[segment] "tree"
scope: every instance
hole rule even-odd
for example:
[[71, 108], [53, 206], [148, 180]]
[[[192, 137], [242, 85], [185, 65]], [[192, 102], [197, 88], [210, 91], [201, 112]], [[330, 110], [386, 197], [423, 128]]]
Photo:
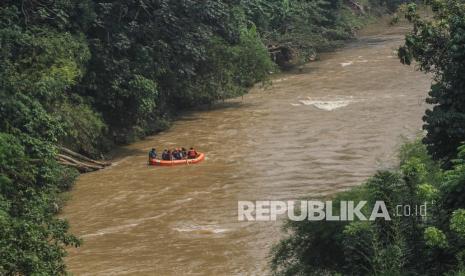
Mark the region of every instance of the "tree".
[[[373, 221], [305, 221], [287, 223], [290, 235], [273, 248], [272, 270], [275, 275], [332, 275], [336, 274], [351, 275], [441, 275], [445, 273], [458, 271], [462, 268], [465, 243], [463, 239], [464, 214], [462, 201], [458, 199], [461, 195], [456, 196], [448, 191], [456, 191], [459, 180], [463, 179], [463, 160], [449, 176], [443, 176], [439, 167], [428, 157], [426, 147], [417, 142], [403, 147], [401, 151], [401, 168], [397, 171], [386, 171], [378, 172], [363, 185], [346, 192], [337, 194], [333, 200], [336, 205], [343, 200], [357, 201], [368, 200], [367, 206], [374, 206], [374, 201], [384, 201], [392, 220], [377, 219]], [[413, 209], [431, 198], [437, 199], [438, 204], [433, 206], [428, 202], [426, 216], [421, 217], [413, 211], [411, 216], [398, 215], [398, 206], [409, 206]], [[372, 210], [368, 208], [361, 211], [368, 217]], [[452, 200], [458, 205], [449, 206]]]
[[[28, 155], [35, 155], [22, 146], [19, 139], [9, 134], [0, 133], [0, 274], [7, 275], [59, 275], [65, 272], [63, 258], [66, 254], [64, 246], [72, 245], [76, 246], [80, 243], [78, 239], [67, 233], [69, 227], [66, 221], [54, 217], [59, 183], [63, 181], [66, 170], [61, 170], [53, 159], [46, 159], [37, 164], [30, 159]], [[36, 145], [35, 150], [48, 151], [47, 146]]]
[[465, 4], [458, 0], [437, 0], [427, 2], [433, 10], [433, 15], [432, 19], [420, 17], [415, 4], [409, 4], [406, 8], [406, 17], [413, 25], [413, 31], [406, 36], [405, 45], [399, 49], [399, 56], [404, 64], [410, 64], [413, 60], [417, 60], [420, 70], [433, 74], [435, 83], [431, 87], [427, 103], [432, 104], [432, 109], [428, 109], [424, 117], [425, 124], [424, 128], [427, 132], [424, 142], [434, 159], [442, 161], [445, 167], [451, 167], [452, 161], [457, 155], [457, 149], [461, 143], [465, 141], [465, 16]]

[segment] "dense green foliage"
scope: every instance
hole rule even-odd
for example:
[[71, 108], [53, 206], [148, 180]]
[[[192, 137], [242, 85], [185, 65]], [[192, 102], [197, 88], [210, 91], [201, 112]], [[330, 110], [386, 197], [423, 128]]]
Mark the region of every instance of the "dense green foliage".
[[426, 114], [424, 118], [427, 134], [424, 141], [434, 159], [442, 161], [446, 167], [450, 167], [457, 154], [457, 149], [460, 144], [465, 141], [465, 23], [465, 3], [460, 0], [429, 1], [434, 15], [430, 18], [423, 18], [418, 15], [416, 5], [411, 4], [406, 7], [406, 16], [413, 24], [413, 30], [406, 38], [405, 46], [400, 48], [399, 55], [404, 63], [410, 64], [412, 60], [416, 60], [420, 70], [434, 74], [435, 83], [431, 87], [427, 102], [434, 105]]
[[[92, 24], [85, 30], [92, 56], [87, 68], [88, 72], [78, 90], [79, 94], [91, 99], [95, 108], [101, 112], [110, 129], [110, 137], [119, 142], [127, 142], [160, 128], [160, 120], [167, 112], [240, 95], [245, 92], [246, 86], [265, 79], [269, 71], [274, 69], [255, 30], [246, 26], [238, 15], [234, 13], [233, 5], [225, 1], [116, 1], [109, 3], [102, 1], [96, 1], [90, 6], [94, 7], [89, 17], [94, 17]], [[241, 62], [247, 57], [247, 63]]]
[[[51, 14], [32, 3], [24, 6], [9, 4], [0, 8], [0, 255], [0, 274], [5, 275], [56, 275], [64, 272], [63, 258], [65, 251], [63, 246], [80, 244], [76, 238], [67, 234], [68, 226], [66, 222], [54, 217], [58, 208], [58, 193], [71, 185], [76, 173], [57, 164], [55, 160], [55, 145], [65, 139], [94, 139], [83, 133], [72, 132], [77, 122], [81, 122], [87, 129], [88, 134], [103, 126], [98, 116], [78, 97], [68, 96], [67, 91], [81, 79], [85, 72], [84, 64], [90, 58], [90, 53], [83, 37], [64, 31], [66, 18], [61, 14], [62, 19], [50, 20]], [[55, 3], [49, 8], [67, 10], [71, 5]], [[97, 123], [87, 122], [75, 114], [78, 110]], [[22, 7], [24, 14], [19, 13]]]
[[[425, 146], [419, 142], [405, 145], [401, 151], [401, 163], [399, 171], [380, 171], [363, 185], [350, 191], [338, 194], [333, 200], [338, 203], [342, 200], [368, 200], [368, 206], [373, 206], [374, 201], [385, 201], [392, 220], [377, 219], [373, 221], [345, 221], [337, 222], [319, 221], [288, 222], [286, 226], [291, 235], [274, 248], [272, 263], [273, 272], [277, 275], [314, 275], [329, 274], [356, 275], [442, 275], [448, 273], [452, 275], [463, 273], [465, 248], [465, 205], [464, 199], [465, 155], [465, 148], [461, 148], [460, 154], [453, 169], [444, 173], [440, 168], [429, 156]], [[398, 216], [397, 205], [410, 205], [414, 213], [413, 206], [419, 206], [427, 202], [426, 215]], [[368, 217], [372, 209], [364, 209], [365, 213]]]
[[[26, 148], [20, 144], [20, 140], [12, 135], [3, 133], [0, 136], [0, 267], [0, 275], [31, 275], [35, 273], [43, 275], [56, 275], [64, 272], [64, 265], [62, 259], [65, 255], [64, 245], [79, 245], [79, 241], [74, 237], [67, 234], [68, 225], [65, 221], [55, 218], [57, 194], [64, 185], [69, 185], [74, 176], [72, 172], [57, 166], [50, 151], [48, 145], [31, 142], [33, 148]], [[38, 162], [33, 161], [30, 156], [41, 158]]]
[[[359, 17], [350, 7], [343, 4], [343, 1], [335, 0], [317, 0], [313, 1], [293, 0], [284, 1], [282, 0], [244, 0], [240, 2], [244, 7], [244, 11], [249, 21], [256, 25], [265, 43], [270, 46], [281, 46], [285, 47], [285, 52], [281, 52], [272, 58], [281, 65], [285, 65], [289, 58], [296, 63], [308, 61], [310, 58], [314, 58], [317, 52], [330, 49], [341, 44], [341, 42], [352, 37], [354, 33], [361, 25], [366, 17]], [[374, 6], [379, 8], [381, 3], [372, 4], [373, 1], [366, 1], [360, 7], [364, 7], [368, 8]], [[365, 12], [359, 10], [358, 13]]]

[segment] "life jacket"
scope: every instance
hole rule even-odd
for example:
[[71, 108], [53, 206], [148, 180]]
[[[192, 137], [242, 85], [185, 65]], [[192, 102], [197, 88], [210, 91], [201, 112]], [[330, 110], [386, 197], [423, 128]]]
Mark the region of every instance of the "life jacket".
[[188, 153], [188, 157], [191, 158], [196, 158], [197, 156], [197, 152], [194, 150], [189, 150]]

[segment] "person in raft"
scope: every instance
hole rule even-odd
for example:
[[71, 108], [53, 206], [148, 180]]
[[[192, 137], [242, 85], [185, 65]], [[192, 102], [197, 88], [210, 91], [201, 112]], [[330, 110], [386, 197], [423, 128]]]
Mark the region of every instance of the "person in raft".
[[183, 159], [181, 151], [177, 148], [173, 150], [173, 158], [176, 160], [181, 160]]
[[170, 156], [168, 151], [169, 150], [165, 149], [162, 154], [162, 160], [168, 161], [170, 160]]
[[196, 158], [198, 154], [192, 146], [189, 151], [188, 150], [187, 155], [188, 159], [194, 159]]
[[157, 153], [155, 148], [152, 148], [150, 152], [149, 153], [149, 159], [150, 159], [152, 160], [157, 158]]

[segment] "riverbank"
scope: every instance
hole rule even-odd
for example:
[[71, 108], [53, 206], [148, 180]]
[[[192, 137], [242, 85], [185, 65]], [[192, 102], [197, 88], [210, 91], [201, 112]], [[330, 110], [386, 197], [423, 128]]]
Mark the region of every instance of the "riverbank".
[[[421, 128], [421, 119], [425, 106], [420, 102], [430, 83], [428, 77], [400, 64], [394, 51], [402, 42], [405, 28], [378, 26], [377, 33], [364, 37], [335, 52], [325, 54], [322, 60], [305, 65], [301, 73], [283, 73], [266, 91], [256, 88], [242, 98], [229, 100], [220, 108], [193, 113], [175, 122], [169, 130], [123, 148], [127, 154], [109, 169], [80, 176], [63, 214], [71, 221], [71, 231], [86, 240], [81, 248], [71, 250], [67, 261], [70, 271], [77, 274], [131, 273], [136, 274], [263, 274], [268, 272], [267, 256], [270, 248], [281, 236], [279, 223], [241, 223], [237, 221], [237, 200], [295, 199], [305, 196], [324, 196], [358, 185], [378, 169], [395, 160], [395, 153], [402, 140], [399, 136], [414, 137]], [[198, 149], [208, 153], [206, 161], [198, 166], [163, 169], [146, 166], [147, 151], [152, 147], [170, 147], [176, 145], [195, 145]]]

